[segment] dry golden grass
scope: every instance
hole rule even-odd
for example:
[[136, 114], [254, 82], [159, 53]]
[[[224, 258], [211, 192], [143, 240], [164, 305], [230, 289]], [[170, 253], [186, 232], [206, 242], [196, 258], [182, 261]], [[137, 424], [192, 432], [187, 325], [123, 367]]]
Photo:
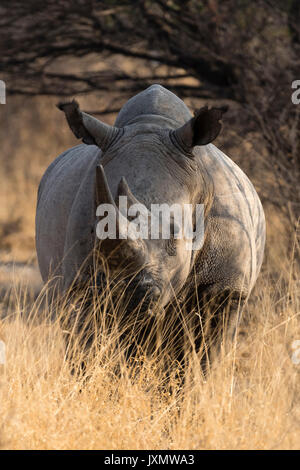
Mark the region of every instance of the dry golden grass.
[[[118, 339], [116, 332], [108, 332], [104, 327], [105, 309], [99, 325], [100, 337], [95, 356], [90, 357], [85, 374], [72, 374], [70, 363], [65, 359], [63, 335], [58, 320], [51, 321], [46, 308], [40, 305], [41, 295], [30, 307], [24, 296], [22, 300], [19, 291], [12, 292], [7, 309], [12, 313], [1, 321], [1, 337], [6, 343], [7, 360], [1, 371], [0, 401], [1, 405], [1, 447], [8, 449], [230, 449], [259, 449], [298, 448], [300, 435], [299, 366], [293, 364], [291, 345], [295, 339], [300, 339], [299, 312], [295, 280], [291, 279], [288, 290], [276, 292], [267, 281], [261, 280], [254, 304], [248, 306], [239, 339], [216, 359], [210, 372], [204, 378], [196, 356], [191, 354], [184, 385], [180, 385], [173, 374], [166, 385], [164, 372], [158, 355], [126, 366], [122, 349], [117, 347]], [[78, 348], [74, 363], [79, 366], [83, 356]]]
[[[267, 207], [268, 239], [266, 261], [251, 300], [246, 309], [238, 340], [218, 357], [208, 375], [204, 378], [197, 357], [191, 353], [184, 386], [177, 381], [174, 367], [167, 387], [160, 356], [138, 360], [130, 365], [126, 364], [122, 348], [116, 348], [118, 341], [116, 330], [108, 332], [103, 323], [104, 312], [99, 328], [101, 340], [87, 365], [86, 376], [72, 374], [70, 363], [65, 360], [64, 339], [58, 319], [52, 320], [43, 300], [44, 292], [37, 296], [39, 281], [28, 272], [36, 262], [34, 244], [34, 219], [37, 185], [44, 170], [57, 154], [75, 143], [61, 117], [55, 110], [53, 100], [46, 100], [25, 102], [16, 100], [7, 109], [7, 123], [1, 129], [3, 139], [0, 196], [1, 261], [15, 263], [16, 276], [13, 269], [3, 270], [0, 265], [1, 302], [0, 339], [6, 343], [6, 365], [0, 365], [0, 447], [6, 449], [273, 449], [299, 449], [300, 435], [300, 366], [292, 362], [292, 343], [300, 338], [299, 273], [293, 248], [285, 240], [291, 229], [273, 207]], [[18, 273], [18, 263], [29, 263], [26, 278]], [[75, 361], [79, 365], [82, 358], [79, 348]], [[66, 306], [58, 311], [58, 317], [68, 311]]]

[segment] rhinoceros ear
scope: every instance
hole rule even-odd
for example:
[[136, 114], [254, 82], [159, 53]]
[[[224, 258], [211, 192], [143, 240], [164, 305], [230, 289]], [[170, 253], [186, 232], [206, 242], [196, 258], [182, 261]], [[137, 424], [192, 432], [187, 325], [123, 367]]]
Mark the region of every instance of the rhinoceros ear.
[[186, 151], [197, 145], [206, 145], [213, 141], [218, 135], [222, 127], [220, 120], [228, 108], [227, 106], [219, 107], [214, 107], [210, 109], [206, 106], [195, 112], [194, 117], [181, 127], [174, 131], [173, 134], [180, 146], [182, 146]]
[[77, 138], [81, 138], [84, 143], [90, 145], [98, 145], [103, 151], [108, 147], [121, 131], [121, 129], [108, 125], [89, 115], [81, 111], [77, 102], [74, 99], [72, 102], [60, 103], [56, 106], [65, 113], [67, 121], [71, 130]]

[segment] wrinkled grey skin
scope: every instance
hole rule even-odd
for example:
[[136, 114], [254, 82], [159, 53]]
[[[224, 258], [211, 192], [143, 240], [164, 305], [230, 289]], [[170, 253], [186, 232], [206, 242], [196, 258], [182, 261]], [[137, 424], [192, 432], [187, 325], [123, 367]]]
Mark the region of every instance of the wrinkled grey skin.
[[62, 290], [68, 289], [94, 245], [97, 219], [95, 214], [96, 166], [102, 162], [112, 197], [117, 200], [119, 182], [124, 176], [133, 196], [150, 210], [151, 203], [205, 204], [205, 239], [203, 247], [198, 251], [186, 251], [184, 239], [175, 241], [176, 247], [170, 256], [166, 240], [145, 240], [131, 246], [124, 244], [119, 256], [135, 258], [140, 286], [152, 292], [155, 298], [160, 297], [160, 305], [165, 306], [195, 276], [199, 291], [212, 294], [230, 291], [245, 298], [250, 294], [259, 273], [263, 257], [265, 240], [265, 222], [263, 209], [254, 187], [240, 168], [213, 144], [196, 145], [190, 129], [183, 131], [180, 138], [174, 139], [169, 132], [180, 128], [192, 118], [187, 106], [175, 95], [159, 85], [154, 85], [129, 100], [121, 109], [112, 132], [103, 139], [97, 138], [97, 127], [94, 122], [83, 121], [89, 133], [72, 129], [78, 137], [82, 137], [92, 145], [81, 144], [64, 152], [50, 165], [43, 177], [39, 187], [36, 220], [36, 245], [40, 270], [45, 283], [54, 274], [59, 281]]

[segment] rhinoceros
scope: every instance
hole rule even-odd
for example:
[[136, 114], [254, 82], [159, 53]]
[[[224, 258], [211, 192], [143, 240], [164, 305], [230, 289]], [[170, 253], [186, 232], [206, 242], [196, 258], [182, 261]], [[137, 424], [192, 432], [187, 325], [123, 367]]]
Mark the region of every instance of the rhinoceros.
[[[203, 107], [193, 115], [181, 99], [162, 86], [155, 84], [128, 100], [119, 113], [113, 127], [80, 110], [77, 102], [60, 103], [57, 107], [64, 112], [71, 130], [84, 143], [65, 151], [48, 167], [39, 185], [36, 218], [36, 244], [39, 266], [44, 283], [55, 277], [61, 291], [65, 291], [91, 273], [92, 261], [88, 262], [90, 253], [95, 247], [107, 257], [109, 268], [113, 272], [121, 266], [130, 266], [129, 278], [134, 279], [128, 288], [134, 287], [136, 304], [143, 298], [147, 306], [156, 302], [163, 308], [188, 287], [200, 297], [216, 296], [223, 293], [230, 293], [241, 301], [247, 299], [256, 281], [262, 264], [265, 241], [265, 218], [260, 200], [251, 182], [241, 169], [211, 142], [218, 136], [222, 126], [220, 121], [225, 111], [223, 107]], [[126, 196], [130, 206], [140, 202], [150, 213], [152, 204], [187, 205], [191, 207], [190, 224], [195, 225], [194, 207], [203, 204], [204, 229], [202, 242], [198, 249], [190, 249], [184, 238], [152, 239], [133, 238], [109, 240], [98, 240], [97, 233], [98, 217], [95, 212], [101, 203], [111, 204], [115, 209], [118, 228], [129, 220], [117, 205], [119, 196]]]

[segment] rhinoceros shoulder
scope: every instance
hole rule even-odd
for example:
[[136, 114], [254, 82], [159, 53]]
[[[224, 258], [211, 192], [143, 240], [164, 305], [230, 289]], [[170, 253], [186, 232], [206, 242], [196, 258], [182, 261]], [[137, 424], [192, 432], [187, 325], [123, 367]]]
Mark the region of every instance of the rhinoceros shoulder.
[[223, 287], [233, 287], [238, 291], [250, 291], [255, 283], [261, 265], [265, 240], [265, 222], [263, 209], [257, 193], [252, 183], [242, 169], [213, 144], [197, 148], [195, 154], [206, 174], [212, 182], [213, 192], [213, 203], [206, 222], [206, 242], [204, 248], [198, 258], [200, 278], [202, 276], [204, 282], [213, 282]]

